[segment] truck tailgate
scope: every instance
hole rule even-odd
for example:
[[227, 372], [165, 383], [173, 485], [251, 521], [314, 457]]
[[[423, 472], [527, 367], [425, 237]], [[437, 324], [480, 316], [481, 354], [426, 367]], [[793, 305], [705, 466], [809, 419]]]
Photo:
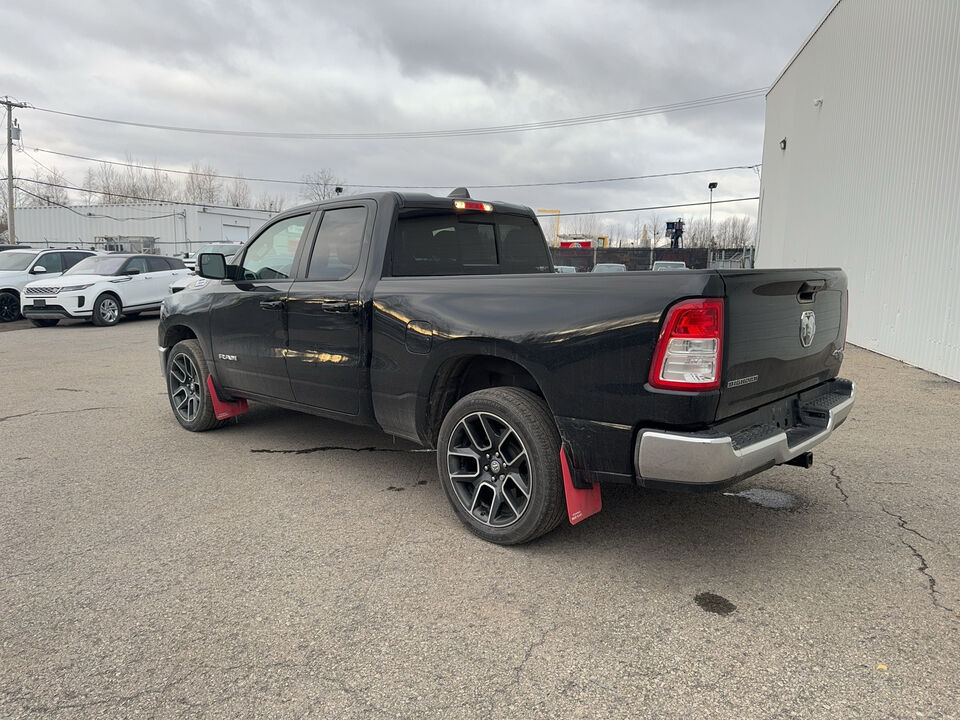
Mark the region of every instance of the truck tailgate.
[[837, 376], [840, 367], [846, 328], [847, 278], [841, 269], [815, 269], [811, 270], [777, 270], [719, 271], [725, 286], [725, 344], [723, 350], [723, 373], [716, 419], [721, 420], [805, 389]]

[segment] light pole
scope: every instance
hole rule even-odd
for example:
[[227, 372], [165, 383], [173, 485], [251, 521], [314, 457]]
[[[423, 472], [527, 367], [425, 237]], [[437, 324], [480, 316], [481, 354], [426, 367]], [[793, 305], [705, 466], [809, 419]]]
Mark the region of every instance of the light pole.
[[708, 230], [709, 240], [712, 246], [713, 243], [712, 228], [712, 196], [713, 190], [718, 187], [718, 183], [714, 181], [715, 182], [709, 182], [708, 189], [710, 194], [709, 211]]

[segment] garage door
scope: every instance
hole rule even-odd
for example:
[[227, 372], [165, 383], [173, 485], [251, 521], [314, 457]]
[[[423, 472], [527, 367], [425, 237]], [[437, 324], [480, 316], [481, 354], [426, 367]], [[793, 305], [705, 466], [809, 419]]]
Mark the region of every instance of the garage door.
[[249, 237], [249, 227], [239, 226], [222, 225], [222, 238], [224, 242], [231, 243], [245, 243]]

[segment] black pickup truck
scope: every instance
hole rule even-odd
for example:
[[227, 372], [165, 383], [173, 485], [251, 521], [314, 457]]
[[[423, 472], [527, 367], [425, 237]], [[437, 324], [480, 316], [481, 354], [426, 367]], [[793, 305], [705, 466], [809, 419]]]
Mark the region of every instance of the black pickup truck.
[[378, 428], [436, 450], [439, 475], [451, 505], [471, 531], [501, 545], [526, 542], [554, 528], [566, 514], [574, 523], [600, 509], [600, 487], [606, 483], [691, 489], [718, 488], [779, 464], [811, 465], [811, 448], [827, 438], [849, 413], [854, 397], [853, 383], [837, 378], [845, 348], [847, 280], [841, 269], [732, 270], [557, 274], [533, 211], [520, 205], [476, 201], [462, 188], [445, 197], [385, 191], [297, 207], [271, 219], [228, 264], [221, 254], [200, 255], [196, 285], [163, 301], [158, 347], [174, 417], [189, 431], [207, 431], [245, 410], [248, 399]]

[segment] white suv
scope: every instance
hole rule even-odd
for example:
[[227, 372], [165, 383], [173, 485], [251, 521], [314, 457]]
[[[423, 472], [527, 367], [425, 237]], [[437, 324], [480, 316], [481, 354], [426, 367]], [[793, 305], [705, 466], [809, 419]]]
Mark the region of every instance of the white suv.
[[40, 328], [55, 325], [63, 318], [89, 318], [95, 325], [106, 326], [117, 324], [121, 315], [134, 317], [144, 311], [158, 310], [172, 280], [190, 273], [180, 259], [154, 255], [111, 254], [86, 258], [54, 281], [36, 281], [26, 285], [21, 296], [22, 314]]
[[15, 248], [0, 251], [0, 322], [12, 322], [20, 318], [20, 295], [25, 285], [41, 278], [45, 281], [59, 277], [61, 273], [87, 257], [95, 255], [92, 251], [68, 249], [63, 250]]

